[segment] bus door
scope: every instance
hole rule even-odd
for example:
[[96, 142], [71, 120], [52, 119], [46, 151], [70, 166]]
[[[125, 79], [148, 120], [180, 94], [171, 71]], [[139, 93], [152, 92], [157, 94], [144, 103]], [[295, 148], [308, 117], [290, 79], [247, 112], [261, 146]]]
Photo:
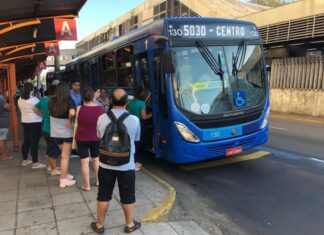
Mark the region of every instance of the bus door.
[[[135, 87], [140, 88], [141, 88], [142, 92], [140, 98], [142, 100], [146, 103], [147, 111], [149, 113], [153, 112], [153, 106], [151, 96], [151, 88], [150, 75], [149, 68], [148, 55], [145, 51], [145, 53], [136, 54], [134, 62], [135, 68]], [[141, 135], [145, 142], [145, 145], [149, 151], [153, 149], [153, 121], [151, 117], [150, 119], [142, 121], [142, 131], [141, 129], [142, 134]]]
[[168, 156], [168, 129], [169, 131], [168, 122], [168, 115], [166, 99], [166, 88], [165, 81], [166, 81], [162, 75], [161, 58], [161, 50], [157, 49], [149, 52], [150, 69], [151, 84], [152, 96], [153, 116], [154, 132], [154, 140], [153, 144], [156, 157]]

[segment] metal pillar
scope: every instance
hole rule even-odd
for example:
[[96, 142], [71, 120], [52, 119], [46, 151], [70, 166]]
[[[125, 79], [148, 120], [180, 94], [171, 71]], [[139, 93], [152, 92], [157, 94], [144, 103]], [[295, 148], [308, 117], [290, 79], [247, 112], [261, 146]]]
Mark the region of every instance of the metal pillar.
[[16, 75], [15, 64], [9, 64], [7, 71], [8, 75], [8, 82], [9, 94], [10, 114], [11, 125], [13, 141], [13, 146], [15, 151], [19, 151], [19, 130], [18, 119], [17, 110], [14, 103], [14, 96], [16, 92]]

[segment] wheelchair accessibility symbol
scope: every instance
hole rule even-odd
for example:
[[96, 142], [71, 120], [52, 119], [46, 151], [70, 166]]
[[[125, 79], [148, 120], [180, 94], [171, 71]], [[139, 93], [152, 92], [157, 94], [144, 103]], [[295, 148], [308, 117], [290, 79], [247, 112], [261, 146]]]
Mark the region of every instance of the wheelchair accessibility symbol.
[[241, 91], [233, 93], [233, 97], [234, 105], [237, 107], [245, 107], [246, 105], [246, 95], [244, 91]]

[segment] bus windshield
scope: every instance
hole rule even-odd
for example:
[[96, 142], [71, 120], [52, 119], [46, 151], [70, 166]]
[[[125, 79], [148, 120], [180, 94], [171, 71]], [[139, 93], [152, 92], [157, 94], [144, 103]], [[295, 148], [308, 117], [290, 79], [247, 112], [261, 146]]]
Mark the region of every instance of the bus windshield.
[[181, 47], [173, 47], [173, 51], [175, 56], [176, 70], [176, 75], [173, 82], [175, 95], [176, 104], [181, 108], [189, 112], [199, 115], [213, 115], [250, 108], [258, 105], [264, 100], [266, 93], [266, 88], [265, 77], [262, 58], [262, 51], [260, 45], [246, 45], [246, 44], [231, 46], [207, 46], [197, 43], [197, 46]]

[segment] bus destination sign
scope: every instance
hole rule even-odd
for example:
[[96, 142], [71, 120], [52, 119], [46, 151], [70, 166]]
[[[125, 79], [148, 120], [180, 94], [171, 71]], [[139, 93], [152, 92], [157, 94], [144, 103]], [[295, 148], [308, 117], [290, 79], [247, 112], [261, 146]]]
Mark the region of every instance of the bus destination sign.
[[242, 39], [240, 38], [249, 39], [258, 39], [259, 35], [256, 27], [252, 25], [234, 24], [215, 23], [211, 24], [188, 24], [170, 23], [168, 26], [168, 32], [170, 37], [177, 39], [187, 39], [192, 38], [201, 39], [206, 38], [211, 39], [215, 38], [220, 39]]

